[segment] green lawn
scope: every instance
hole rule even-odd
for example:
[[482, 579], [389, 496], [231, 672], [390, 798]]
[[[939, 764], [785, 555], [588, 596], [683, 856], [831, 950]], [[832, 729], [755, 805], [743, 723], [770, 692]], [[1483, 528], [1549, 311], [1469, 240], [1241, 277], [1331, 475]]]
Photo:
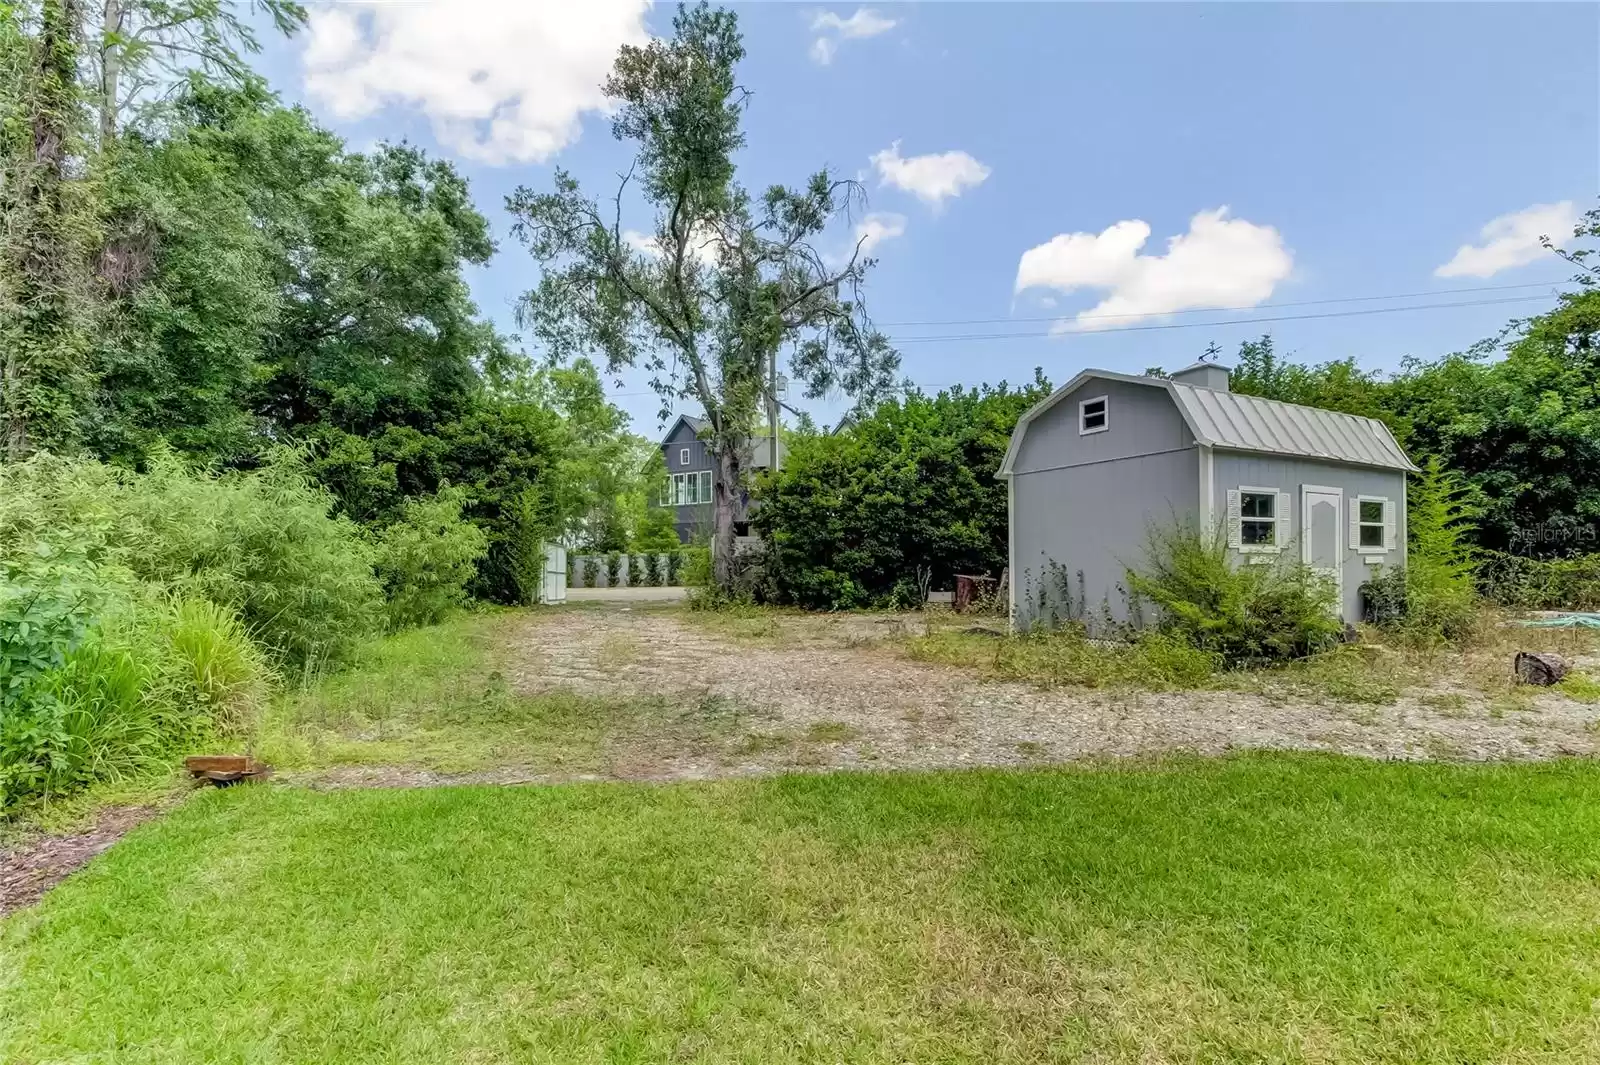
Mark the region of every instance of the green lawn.
[[805, 776], [665, 787], [614, 785], [318, 793], [272, 786], [203, 793], [167, 819], [142, 828], [35, 908], [0, 924], [0, 1062], [337, 1063], [774, 1061], [1405, 1062], [1600, 1061], [1600, 767], [1587, 762], [1493, 767], [1382, 764], [1322, 757], [1261, 756], [1028, 772]]

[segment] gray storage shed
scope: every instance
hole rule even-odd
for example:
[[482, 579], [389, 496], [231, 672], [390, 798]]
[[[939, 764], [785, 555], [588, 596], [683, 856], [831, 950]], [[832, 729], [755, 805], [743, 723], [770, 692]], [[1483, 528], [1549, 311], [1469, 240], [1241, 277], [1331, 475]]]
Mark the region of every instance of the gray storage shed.
[[1232, 393], [1226, 367], [1201, 362], [1165, 378], [1086, 370], [1025, 413], [1019, 421], [998, 474], [1008, 482], [1011, 615], [1019, 629], [1084, 608], [1091, 623], [1107, 611], [1117, 622], [1128, 619], [1123, 575], [1142, 561], [1152, 525], [1184, 521], [1219, 530], [1237, 564], [1272, 563], [1287, 553], [1323, 571], [1337, 583], [1343, 619], [1359, 620], [1359, 588], [1376, 566], [1404, 564], [1407, 473], [1416, 469], [1382, 421]]

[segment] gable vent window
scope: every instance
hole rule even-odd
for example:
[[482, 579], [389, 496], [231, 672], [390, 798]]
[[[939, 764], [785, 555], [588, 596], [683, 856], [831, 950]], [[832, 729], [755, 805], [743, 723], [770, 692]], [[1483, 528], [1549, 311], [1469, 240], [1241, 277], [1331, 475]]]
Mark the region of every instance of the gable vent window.
[[690, 449], [685, 447], [680, 450], [680, 465], [688, 465], [690, 462]]
[[1080, 402], [1080, 435], [1102, 432], [1109, 428], [1108, 419], [1108, 397], [1102, 396]]

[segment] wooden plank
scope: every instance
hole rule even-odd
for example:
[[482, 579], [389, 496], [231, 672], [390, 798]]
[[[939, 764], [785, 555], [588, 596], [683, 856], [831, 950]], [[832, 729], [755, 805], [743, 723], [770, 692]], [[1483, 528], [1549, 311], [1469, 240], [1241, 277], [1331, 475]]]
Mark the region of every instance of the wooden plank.
[[231, 773], [244, 774], [251, 770], [250, 760], [244, 755], [211, 755], [209, 756], [193, 756], [185, 758], [185, 768], [195, 775], [214, 773]]

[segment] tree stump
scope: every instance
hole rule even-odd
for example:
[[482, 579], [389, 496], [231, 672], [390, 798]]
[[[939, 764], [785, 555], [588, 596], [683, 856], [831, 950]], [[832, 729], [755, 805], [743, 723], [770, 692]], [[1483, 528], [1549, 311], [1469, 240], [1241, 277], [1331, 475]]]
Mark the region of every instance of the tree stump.
[[1558, 683], [1569, 671], [1569, 664], [1561, 656], [1547, 653], [1519, 652], [1515, 655], [1514, 668], [1520, 682], [1533, 685], [1548, 686]]

